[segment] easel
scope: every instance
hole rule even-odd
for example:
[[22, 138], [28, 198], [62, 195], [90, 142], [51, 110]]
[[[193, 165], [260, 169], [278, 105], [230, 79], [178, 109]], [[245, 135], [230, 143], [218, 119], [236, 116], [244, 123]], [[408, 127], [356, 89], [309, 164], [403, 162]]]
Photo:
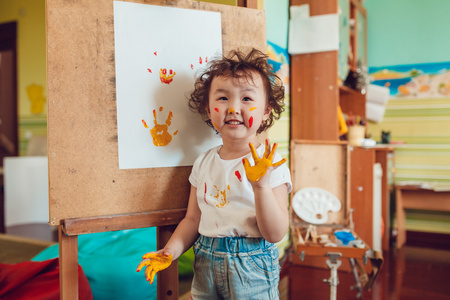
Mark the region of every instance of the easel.
[[[185, 209], [177, 209], [177, 210], [110, 216], [104, 217], [69, 219], [65, 220], [58, 228], [59, 233], [60, 281], [61, 299], [78, 299], [78, 235], [81, 234], [110, 231], [140, 228], [157, 226], [157, 247], [159, 248], [165, 245], [178, 224], [185, 215]], [[169, 268], [157, 274], [158, 278], [157, 283], [157, 291], [158, 299], [178, 299], [178, 264], [176, 260]]]
[[[46, 0], [47, 44], [49, 192], [50, 225], [58, 226], [60, 251], [60, 281], [61, 299], [78, 299], [78, 235], [92, 233], [157, 226], [157, 248], [163, 247], [176, 227], [185, 215], [189, 193], [188, 177], [191, 167], [118, 170], [117, 120], [115, 86], [113, 0], [80, 1]], [[257, 8], [257, 0], [239, 0], [239, 7], [187, 0], [124, 0], [129, 2], [220, 12], [222, 23], [222, 44], [224, 53], [237, 48], [245, 52], [253, 47], [265, 52], [266, 46], [265, 17], [263, 11], [248, 8]], [[157, 282], [158, 299], [178, 299], [178, 263], [173, 263], [169, 268], [159, 273]]]

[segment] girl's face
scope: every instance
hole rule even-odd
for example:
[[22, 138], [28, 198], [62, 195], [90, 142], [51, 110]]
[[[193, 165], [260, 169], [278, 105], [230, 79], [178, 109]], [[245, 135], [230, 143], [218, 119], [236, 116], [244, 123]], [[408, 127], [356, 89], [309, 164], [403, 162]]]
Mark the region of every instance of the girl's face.
[[253, 142], [257, 131], [263, 121], [269, 117], [271, 108], [267, 106], [267, 99], [261, 76], [256, 72], [252, 74], [252, 78], [237, 78], [220, 76], [213, 79], [210, 90], [209, 97], [209, 107], [207, 108], [208, 114], [215, 128], [221, 135], [223, 139], [242, 140], [246, 142]]

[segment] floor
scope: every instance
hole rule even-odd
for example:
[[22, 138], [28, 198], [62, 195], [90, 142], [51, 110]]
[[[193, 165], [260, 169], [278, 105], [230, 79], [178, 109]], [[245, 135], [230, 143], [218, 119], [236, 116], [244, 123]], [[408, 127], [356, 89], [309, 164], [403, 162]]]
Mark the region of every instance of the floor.
[[[363, 299], [378, 300], [401, 300], [430, 299], [437, 300], [446, 299], [450, 300], [450, 285], [447, 277], [450, 272], [450, 240], [448, 235], [436, 238], [428, 234], [418, 238], [408, 234], [407, 244], [401, 249], [392, 248], [390, 252], [384, 252], [384, 264], [372, 290], [363, 292]], [[287, 262], [283, 264], [280, 287], [280, 298], [293, 300], [302, 299], [330, 299], [330, 286], [322, 280], [330, 277], [329, 269], [319, 269], [292, 265]], [[56, 240], [56, 233], [47, 225], [40, 225], [36, 225], [11, 228], [6, 228], [6, 233], [17, 237], [18, 241], [22, 238], [31, 238], [48, 243]], [[337, 299], [356, 299], [356, 291], [351, 289], [354, 282], [352, 274], [345, 272], [338, 272], [339, 282], [337, 289]], [[190, 282], [190, 278], [185, 278], [180, 281], [180, 299], [188, 299], [188, 293]], [[4, 247], [0, 247], [4, 253]]]
[[[410, 246], [406, 246], [401, 249], [384, 253], [384, 265], [371, 291], [363, 291], [363, 299], [382, 300], [386, 299], [397, 300], [434, 299], [432, 300], [450, 299], [450, 285], [447, 277], [450, 271], [450, 251]], [[331, 277], [328, 269], [319, 269], [289, 265], [284, 267], [283, 273], [288, 279], [288, 299], [330, 299], [330, 286], [322, 280]], [[338, 272], [339, 282], [337, 289], [337, 299], [357, 299], [355, 290], [351, 289], [355, 282], [352, 273]]]

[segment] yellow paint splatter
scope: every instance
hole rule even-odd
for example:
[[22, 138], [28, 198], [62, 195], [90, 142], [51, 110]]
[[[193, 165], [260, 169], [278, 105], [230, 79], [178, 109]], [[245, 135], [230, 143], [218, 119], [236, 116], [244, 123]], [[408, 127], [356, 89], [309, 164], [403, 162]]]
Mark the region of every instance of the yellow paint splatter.
[[254, 109], [258, 109], [255, 107], [251, 107], [250, 110], [251, 111], [256, 110]]

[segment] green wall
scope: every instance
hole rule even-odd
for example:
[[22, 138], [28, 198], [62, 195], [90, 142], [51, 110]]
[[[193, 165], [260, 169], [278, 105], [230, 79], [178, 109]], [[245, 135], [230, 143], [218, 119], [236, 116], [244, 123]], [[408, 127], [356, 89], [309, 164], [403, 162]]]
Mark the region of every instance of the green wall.
[[288, 33], [289, 11], [289, 0], [264, 0], [264, 6], [266, 17], [266, 22], [267, 40], [278, 45], [283, 48], [287, 48], [288, 42]]
[[368, 14], [368, 62], [370, 67], [423, 63], [439, 62], [450, 61], [450, 23], [449, 19], [450, 5], [450, 1], [446, 0], [366, 0], [365, 4]]
[[[450, 24], [448, 14], [450, 10], [450, 0], [366, 0], [365, 4], [368, 14], [368, 59], [369, 67], [376, 67], [425, 63], [450, 62]], [[450, 185], [450, 148], [448, 129], [450, 125], [450, 115], [448, 111], [450, 104], [450, 98], [430, 99], [409, 99], [393, 98], [388, 101], [383, 121], [379, 123], [369, 123], [368, 130], [375, 139], [379, 140], [381, 130], [391, 131], [391, 139], [405, 141], [405, 145], [396, 149], [395, 155], [396, 175], [396, 182], [413, 181], [431, 184]], [[437, 232], [450, 234], [450, 221], [448, 213], [438, 212], [434, 213], [422, 211], [407, 211], [407, 230]]]

